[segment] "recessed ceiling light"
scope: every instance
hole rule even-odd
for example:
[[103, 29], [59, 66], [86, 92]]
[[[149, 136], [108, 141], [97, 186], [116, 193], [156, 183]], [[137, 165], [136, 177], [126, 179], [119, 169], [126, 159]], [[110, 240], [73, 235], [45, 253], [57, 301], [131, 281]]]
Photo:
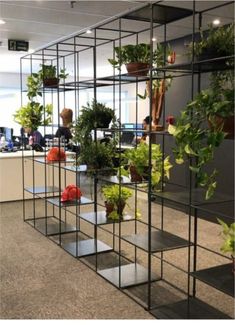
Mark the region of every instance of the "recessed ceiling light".
[[4, 20], [0, 19], [0, 24], [5, 24], [6, 22]]
[[154, 42], [157, 40], [154, 36], [152, 39], [153, 43]]
[[92, 32], [89, 28], [86, 32], [87, 34], [91, 34]]
[[219, 19], [215, 19], [214, 21], [213, 19], [213, 25], [217, 26], [218, 25], [220, 24], [220, 20]]

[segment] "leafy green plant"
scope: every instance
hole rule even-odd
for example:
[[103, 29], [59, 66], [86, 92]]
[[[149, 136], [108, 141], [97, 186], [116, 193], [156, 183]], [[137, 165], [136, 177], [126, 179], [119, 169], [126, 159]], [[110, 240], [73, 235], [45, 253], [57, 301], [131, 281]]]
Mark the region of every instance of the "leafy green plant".
[[[231, 24], [220, 27], [215, 27], [214, 28], [212, 24], [208, 25], [209, 29], [203, 32], [200, 32], [200, 41], [194, 43], [194, 53], [197, 57], [207, 52], [211, 53], [214, 57], [221, 56], [226, 56], [233, 55], [234, 51], [234, 24]], [[189, 43], [189, 54], [192, 55], [193, 43]]]
[[218, 221], [222, 227], [223, 228], [222, 233], [222, 234], [224, 238], [224, 242], [220, 249], [224, 253], [231, 253], [231, 254], [234, 258], [235, 254], [235, 224], [234, 222], [229, 225], [225, 223], [225, 222], [218, 218], [217, 219]]
[[[210, 199], [213, 195], [217, 185], [216, 179], [217, 171], [215, 167], [211, 173], [205, 171], [204, 167], [213, 160], [215, 148], [219, 147], [226, 135], [223, 129], [223, 124], [217, 124], [217, 116], [225, 118], [233, 115], [234, 99], [234, 79], [231, 71], [218, 72], [211, 75], [211, 87], [198, 93], [194, 100], [190, 102], [182, 112], [175, 125], [169, 125], [168, 132], [174, 136], [176, 144], [174, 151], [176, 163], [181, 164], [188, 160], [190, 170], [196, 174], [197, 185], [206, 188], [206, 200]], [[207, 120], [212, 124], [210, 128], [207, 122]]]
[[[170, 157], [168, 156], [163, 160], [163, 155], [159, 144], [151, 144], [151, 165], [152, 163], [151, 174], [152, 186], [156, 189], [162, 178], [166, 177], [168, 178], [170, 177], [169, 172], [172, 166], [169, 160]], [[135, 147], [137, 148], [130, 149], [125, 151], [124, 156], [128, 161], [129, 166], [135, 166], [136, 170], [139, 175], [143, 177], [147, 177], [149, 172], [149, 151], [150, 149], [148, 144], [142, 142]]]
[[101, 128], [106, 127], [106, 129], [111, 121], [115, 122], [116, 120], [114, 110], [108, 107], [104, 104], [100, 103], [93, 99], [91, 104], [87, 102], [87, 106], [82, 106], [81, 113], [77, 119], [73, 128], [74, 132], [74, 140], [79, 142], [79, 143], [83, 142], [84, 138], [91, 139], [91, 131], [97, 128]]
[[25, 105], [21, 107], [13, 114], [14, 120], [18, 123], [23, 127], [32, 129], [32, 131], [37, 130], [39, 126], [45, 126], [50, 124], [52, 120], [53, 107], [52, 104], [46, 104], [44, 107], [40, 102], [36, 101], [37, 96], [42, 96], [42, 92], [40, 90], [42, 83], [42, 79], [38, 73], [32, 73], [27, 79], [27, 95], [29, 102]]
[[113, 168], [113, 161], [112, 159], [115, 154], [115, 144], [112, 140], [110, 143], [100, 143], [99, 141], [95, 142], [91, 139], [80, 143], [80, 154], [76, 163], [79, 165], [81, 164], [85, 164], [94, 169], [109, 169]]
[[38, 127], [43, 125], [45, 126], [50, 124], [52, 120], [52, 112], [53, 108], [52, 104], [48, 104], [44, 106], [37, 102], [32, 101], [27, 104], [27, 105], [23, 106], [18, 110], [16, 112], [13, 116], [15, 121], [24, 127], [31, 128], [33, 132], [34, 131], [38, 129]]
[[[125, 45], [120, 47], [116, 47], [114, 48], [116, 56], [116, 59], [108, 59], [109, 63], [115, 68], [119, 69], [120, 71], [120, 67], [124, 64], [127, 64], [137, 62], [145, 63], [149, 64], [150, 62], [150, 55], [151, 53], [150, 44], [140, 43], [141, 44], [134, 45], [128, 44], [130, 45]], [[153, 52], [153, 65], [159, 67], [163, 66], [167, 61], [165, 58], [169, 55], [172, 51], [169, 45], [165, 47], [162, 45], [158, 43], [156, 48]]]
[[[52, 65], [40, 64], [41, 69], [38, 72], [39, 78], [42, 80], [46, 79], [57, 78], [57, 71], [56, 66]], [[58, 76], [59, 79], [66, 79], [68, 77], [68, 73], [66, 73], [66, 69], [60, 69]]]
[[101, 143], [98, 141], [95, 142], [92, 138], [92, 131], [97, 128], [108, 127], [110, 122], [112, 121], [115, 123], [116, 119], [114, 111], [110, 108], [105, 105], [106, 104], [99, 103], [93, 99], [92, 103], [82, 107], [83, 108], [72, 129], [73, 135], [73, 141], [80, 144], [80, 150], [81, 154], [79, 155], [77, 163], [79, 164], [82, 163], [86, 164], [93, 168], [97, 169], [112, 168], [113, 166], [113, 157], [115, 156], [116, 144], [116, 140], [111, 139], [108, 143]]
[[108, 217], [115, 220], [119, 220], [122, 214], [122, 210], [124, 209], [125, 203], [126, 205], [128, 199], [132, 196], [132, 190], [131, 190], [126, 187], [120, 186], [116, 184], [115, 185], [105, 186], [101, 187], [101, 191], [107, 203], [112, 205], [113, 206], [113, 210], [112, 212], [108, 214]]

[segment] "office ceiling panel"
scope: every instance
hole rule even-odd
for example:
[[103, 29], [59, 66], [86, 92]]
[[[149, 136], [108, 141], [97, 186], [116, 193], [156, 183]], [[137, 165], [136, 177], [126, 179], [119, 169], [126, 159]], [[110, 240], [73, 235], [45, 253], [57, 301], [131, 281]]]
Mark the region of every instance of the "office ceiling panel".
[[[7, 48], [7, 39], [19, 39], [29, 41], [30, 50], [40, 48], [57, 40], [89, 28], [89, 27], [106, 20], [121, 13], [140, 7], [150, 1], [83, 1], [0, 1], [0, 19], [5, 20], [5, 24], [0, 26], [0, 41], [2, 44], [0, 47], [0, 71], [9, 72], [19, 72], [19, 56], [26, 53], [9, 52]], [[204, 29], [215, 18], [219, 18], [223, 24], [228, 23], [234, 20], [234, 9], [233, 3], [229, 6], [216, 9], [203, 15], [202, 25]], [[192, 29], [192, 19], [186, 18], [167, 25], [167, 39], [177, 38], [191, 33]], [[150, 23], [133, 21], [122, 19], [122, 29], [137, 31], [143, 30], [149, 26]], [[229, 2], [227, 1], [196, 1], [196, 10], [205, 10], [213, 6]], [[160, 1], [162, 5], [179, 6], [188, 9], [192, 9], [192, 1]], [[111, 31], [100, 31], [96, 33], [101, 37], [110, 37], [114, 38], [118, 37], [119, 33]], [[162, 27], [155, 29], [154, 34], [158, 41], [162, 41], [164, 36]], [[149, 38], [149, 31], [139, 35], [139, 41], [146, 42]], [[118, 22], [113, 22], [105, 26], [116, 29], [118, 28]], [[103, 51], [104, 58], [108, 49], [104, 47], [99, 51]], [[130, 38], [123, 39], [123, 44], [129, 43]], [[198, 16], [196, 16], [196, 29], [198, 26]], [[122, 32], [122, 37], [126, 34]]]

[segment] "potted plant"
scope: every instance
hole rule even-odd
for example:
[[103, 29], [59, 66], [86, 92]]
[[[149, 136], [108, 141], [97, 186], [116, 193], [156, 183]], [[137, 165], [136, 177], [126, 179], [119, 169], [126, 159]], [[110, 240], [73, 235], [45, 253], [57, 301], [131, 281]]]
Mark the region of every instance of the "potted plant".
[[216, 179], [217, 171], [215, 167], [211, 173], [205, 171], [204, 167], [213, 160], [215, 149], [220, 146], [223, 140], [227, 135], [224, 128], [225, 122], [224, 118], [231, 118], [232, 127], [230, 136], [233, 136], [234, 130], [234, 110], [234, 82], [232, 72], [226, 71], [222, 71], [211, 75], [211, 87], [198, 93], [194, 100], [188, 103], [187, 107], [181, 113], [180, 117], [176, 121], [175, 125], [169, 125], [168, 132], [174, 136], [176, 145], [174, 152], [177, 164], [181, 164], [189, 160], [189, 167], [192, 172], [196, 173], [196, 177], [197, 185], [206, 188], [206, 200], [210, 199], [213, 195], [217, 185]]
[[25, 105], [19, 108], [13, 116], [15, 121], [21, 125], [22, 127], [31, 129], [32, 131], [36, 131], [39, 126], [45, 126], [50, 124], [52, 120], [53, 107], [52, 104], [47, 104], [44, 106], [40, 103], [36, 101], [36, 96], [42, 96], [40, 89], [41, 83], [40, 79], [37, 74], [33, 74], [27, 77], [27, 89], [28, 87], [27, 95], [29, 102]]
[[[210, 23], [209, 29], [203, 32], [200, 32], [200, 40], [194, 43], [194, 55], [200, 60], [204, 60], [216, 57], [221, 57], [233, 55], [234, 51], [234, 24], [231, 24], [220, 27], [214, 27]], [[189, 53], [192, 57], [193, 47], [193, 43], [189, 43]]]
[[235, 224], [234, 222], [229, 225], [222, 221], [221, 219], [217, 218], [218, 221], [221, 225], [223, 229], [222, 232], [224, 238], [224, 242], [220, 249], [223, 253], [231, 253], [232, 263], [232, 271], [235, 272]]
[[117, 220], [121, 219], [123, 215], [123, 211], [126, 205], [127, 201], [132, 195], [132, 191], [126, 187], [120, 186], [116, 184], [115, 185], [105, 186], [102, 187], [101, 191], [106, 201], [105, 202], [107, 217], [111, 219]]
[[[146, 76], [148, 72], [150, 65], [150, 57], [151, 51], [150, 44], [141, 43], [136, 45], [126, 45], [119, 47], [115, 47], [114, 50], [116, 55], [116, 59], [108, 59], [109, 63], [115, 68], [120, 69], [123, 64], [125, 64], [128, 74], [135, 77], [142, 76]], [[152, 56], [153, 66], [159, 67], [164, 65], [164, 63], [168, 62], [168, 56], [171, 61], [173, 56], [171, 56], [172, 53], [169, 46], [165, 47], [158, 43], [156, 50], [153, 51], [153, 58]], [[166, 59], [163, 58], [166, 50], [166, 56], [165, 54]]]
[[57, 73], [56, 66], [52, 65], [53, 64], [48, 65], [44, 64], [40, 64], [41, 69], [38, 72], [39, 79], [43, 82], [44, 87], [55, 86], [57, 86], [59, 82], [60, 79], [66, 79], [68, 75], [66, 72], [66, 69], [61, 69], [57, 77]]
[[102, 170], [107, 169], [107, 173], [109, 171], [108, 170], [113, 168], [113, 159], [112, 159], [115, 154], [115, 146], [113, 142], [109, 143], [101, 143], [98, 141], [96, 142], [92, 140], [88, 140], [81, 143], [80, 144], [80, 153], [78, 157], [77, 163], [78, 165], [82, 164], [86, 164], [90, 169], [97, 169], [95, 170], [104, 169]]
[[19, 108], [13, 116], [15, 121], [25, 128], [29, 128], [33, 131], [37, 130], [39, 126], [45, 126], [50, 124], [52, 120], [52, 114], [53, 108], [52, 104], [48, 104], [44, 106], [37, 102], [31, 101], [33, 102], [30, 102], [26, 105]]
[[80, 144], [80, 154], [77, 163], [79, 164], [83, 163], [94, 169], [98, 169], [113, 168], [113, 157], [115, 156], [116, 146], [116, 139], [111, 139], [106, 143], [102, 143], [99, 141], [94, 141], [92, 137], [92, 131], [97, 128], [107, 128], [112, 120], [114, 123], [116, 120], [115, 114], [113, 110], [105, 105], [94, 100], [93, 100], [90, 106], [88, 102], [86, 107], [84, 106], [72, 129], [73, 135], [73, 140]]
[[[79, 139], [77, 140], [82, 140], [81, 137], [88, 136], [90, 135], [91, 131], [97, 128], [108, 128], [111, 121], [115, 121], [116, 120], [114, 110], [108, 107], [104, 104], [98, 102], [94, 99], [93, 99], [91, 104], [87, 102], [87, 106], [83, 106], [81, 112], [81, 113], [77, 119], [75, 126], [76, 134], [76, 135]], [[80, 137], [80, 132], [82, 132], [81, 136]]]
[[[143, 179], [147, 179], [149, 175], [149, 151], [150, 149], [148, 144], [141, 142], [136, 148], [130, 149], [125, 151], [124, 156], [128, 161], [129, 170], [131, 177], [131, 181], [136, 182], [142, 182]], [[160, 146], [159, 144], [152, 144], [151, 151], [152, 155], [151, 156], [151, 164], [152, 162], [151, 172], [152, 188], [156, 189], [162, 178], [162, 172], [164, 173], [163, 177], [169, 178], [169, 171], [172, 166], [169, 160], [169, 155], [163, 161], [163, 157]]]

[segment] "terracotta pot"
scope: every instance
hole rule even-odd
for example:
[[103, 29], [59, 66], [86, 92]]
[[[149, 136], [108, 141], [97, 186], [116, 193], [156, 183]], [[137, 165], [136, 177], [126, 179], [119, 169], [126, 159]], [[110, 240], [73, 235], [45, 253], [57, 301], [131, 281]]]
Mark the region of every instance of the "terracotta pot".
[[121, 199], [117, 205], [117, 211], [119, 216], [121, 217], [123, 215], [123, 211], [125, 207], [126, 204], [125, 201], [122, 200]]
[[114, 208], [114, 204], [112, 203], [108, 203], [110, 202], [105, 201], [106, 212], [107, 216], [112, 212], [113, 212]]
[[59, 82], [59, 79], [57, 78], [46, 78], [48, 79], [44, 79], [43, 82], [44, 87], [47, 87], [58, 86]]
[[[117, 205], [117, 212], [120, 218], [121, 216], [122, 218], [124, 208], [125, 208], [126, 203], [124, 201], [120, 200], [120, 201]], [[107, 216], [115, 210], [115, 205], [112, 203], [108, 203], [110, 202], [105, 201], [106, 212]]]
[[135, 166], [131, 165], [129, 169], [130, 170], [131, 180], [133, 182], [142, 182], [142, 176], [138, 174], [138, 173]]
[[128, 64], [126, 64], [126, 68], [128, 72], [128, 75], [137, 77], [140, 76], [146, 76], [149, 70], [149, 64], [147, 63], [136, 62], [132, 62]]
[[[214, 118], [215, 126], [216, 124], [215, 130], [217, 130], [221, 128], [222, 127], [223, 132], [227, 133], [226, 139], [227, 138], [233, 138], [234, 136], [234, 116], [230, 116], [226, 118], [224, 118], [220, 116], [216, 115]], [[209, 127], [212, 129], [212, 125], [210, 121], [208, 120]]]

